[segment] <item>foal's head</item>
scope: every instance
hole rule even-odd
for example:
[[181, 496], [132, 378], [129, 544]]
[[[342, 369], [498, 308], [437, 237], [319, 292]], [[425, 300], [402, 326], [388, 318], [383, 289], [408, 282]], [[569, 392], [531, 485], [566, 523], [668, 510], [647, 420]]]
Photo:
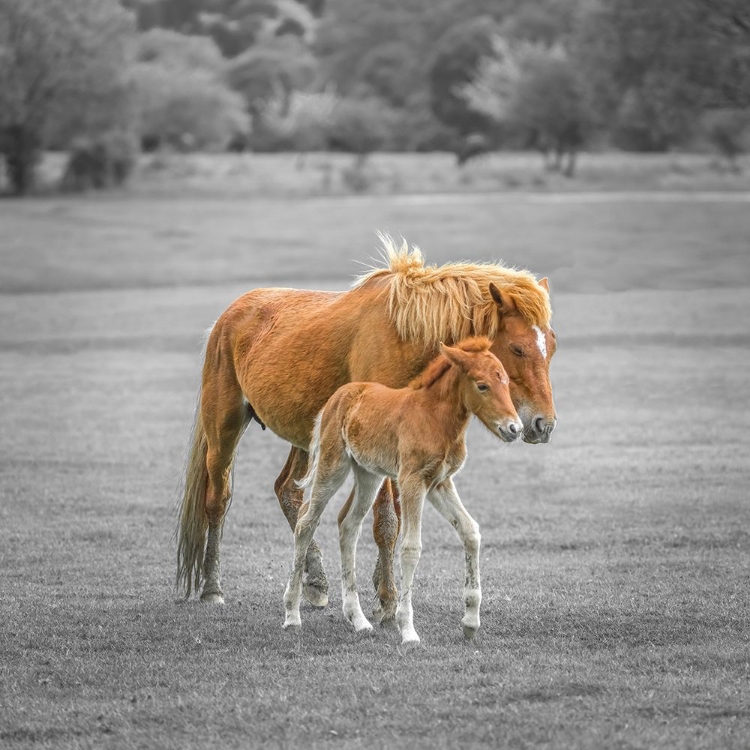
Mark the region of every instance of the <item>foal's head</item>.
[[492, 341], [483, 337], [478, 337], [465, 340], [452, 347], [441, 344], [441, 352], [459, 372], [459, 388], [463, 402], [468, 409], [479, 418], [488, 429], [506, 442], [513, 442], [522, 435], [523, 425], [517, 413], [510, 395], [508, 375], [499, 359], [489, 351]]

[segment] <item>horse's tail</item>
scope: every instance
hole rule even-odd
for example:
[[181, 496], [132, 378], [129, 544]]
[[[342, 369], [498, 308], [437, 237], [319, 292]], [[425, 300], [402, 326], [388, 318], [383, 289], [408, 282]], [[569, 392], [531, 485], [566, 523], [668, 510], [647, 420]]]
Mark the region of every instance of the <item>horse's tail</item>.
[[316, 418], [314, 424], [312, 436], [308, 453], [309, 457], [308, 468], [306, 473], [301, 479], [297, 481], [297, 486], [304, 489], [310, 485], [317, 470], [320, 453], [321, 428], [324, 409], [321, 409]]
[[201, 417], [200, 396], [195, 415], [191, 444], [186, 468], [184, 492], [180, 508], [178, 529], [176, 586], [179, 590], [183, 590], [187, 599], [194, 588], [198, 590], [202, 581], [204, 572], [204, 557], [208, 520], [205, 507], [208, 474], [206, 461], [207, 451], [207, 440]]

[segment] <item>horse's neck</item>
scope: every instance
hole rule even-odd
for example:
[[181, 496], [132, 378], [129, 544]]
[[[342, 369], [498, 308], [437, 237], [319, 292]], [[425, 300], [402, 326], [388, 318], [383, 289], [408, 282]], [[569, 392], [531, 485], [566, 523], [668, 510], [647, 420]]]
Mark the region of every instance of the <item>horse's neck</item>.
[[450, 442], [456, 443], [462, 441], [468, 427], [472, 414], [465, 406], [461, 397], [461, 378], [455, 366], [452, 366], [445, 374], [428, 386], [414, 393], [421, 394], [422, 406], [431, 417], [441, 422], [444, 426], [443, 436]]

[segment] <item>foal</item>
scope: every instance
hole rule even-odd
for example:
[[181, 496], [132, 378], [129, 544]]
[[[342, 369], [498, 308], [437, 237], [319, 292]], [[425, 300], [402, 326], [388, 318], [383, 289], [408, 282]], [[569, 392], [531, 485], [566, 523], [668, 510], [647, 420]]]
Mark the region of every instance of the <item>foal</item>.
[[462, 621], [465, 636], [471, 639], [478, 628], [481, 595], [478, 560], [480, 537], [477, 524], [463, 507], [451, 477], [460, 469], [466, 457], [465, 434], [473, 413], [487, 428], [507, 443], [520, 437], [523, 427], [510, 398], [508, 377], [500, 361], [488, 350], [492, 342], [482, 337], [465, 340], [454, 347], [440, 345], [441, 353], [406, 388], [392, 389], [377, 383], [350, 383], [339, 388], [318, 415], [313, 434], [310, 469], [301, 484], [313, 484], [309, 502], [301, 508], [295, 530], [295, 552], [292, 572], [284, 596], [286, 615], [284, 629], [300, 628], [299, 608], [305, 557], [324, 508], [352, 468], [355, 475], [355, 495], [347, 514], [339, 517], [343, 610], [357, 631], [373, 629], [361, 609], [356, 586], [355, 562], [356, 546], [363, 520], [373, 503], [384, 477], [397, 479], [400, 492], [404, 533], [401, 553], [402, 589], [395, 617], [404, 642], [420, 642], [413, 625], [412, 582], [421, 551], [421, 520], [425, 496], [457, 531], [465, 547], [465, 614]]

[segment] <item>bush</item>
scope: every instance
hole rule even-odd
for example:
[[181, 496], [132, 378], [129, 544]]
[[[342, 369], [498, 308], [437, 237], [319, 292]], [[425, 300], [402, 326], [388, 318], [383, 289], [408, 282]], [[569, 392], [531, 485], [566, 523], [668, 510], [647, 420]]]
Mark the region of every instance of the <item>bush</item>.
[[168, 145], [181, 150], [207, 148], [224, 149], [237, 134], [249, 132], [250, 123], [242, 97], [232, 91], [221, 81], [206, 71], [183, 69], [159, 64], [141, 63], [134, 67], [134, 78], [141, 139], [153, 145]]
[[310, 93], [296, 91], [287, 96], [280, 94], [271, 100], [256, 120], [251, 143], [255, 151], [291, 151], [304, 152], [324, 150], [327, 145], [327, 131], [339, 100], [335, 94], [329, 91]]
[[750, 110], [736, 109], [718, 109], [706, 113], [703, 118], [702, 127], [706, 137], [715, 150], [728, 161], [731, 168], [737, 169], [737, 157], [746, 152], [750, 144]]
[[131, 133], [117, 130], [108, 132], [96, 137], [80, 137], [74, 140], [70, 150], [66, 167], [62, 180], [63, 190], [80, 191], [91, 189], [100, 189], [123, 185], [132, 173], [137, 162], [138, 146], [136, 137]]
[[360, 100], [346, 99], [341, 101], [334, 111], [328, 131], [328, 144], [334, 150], [355, 153], [362, 157], [382, 147], [386, 143], [394, 125], [394, 114], [385, 104], [374, 100]]

